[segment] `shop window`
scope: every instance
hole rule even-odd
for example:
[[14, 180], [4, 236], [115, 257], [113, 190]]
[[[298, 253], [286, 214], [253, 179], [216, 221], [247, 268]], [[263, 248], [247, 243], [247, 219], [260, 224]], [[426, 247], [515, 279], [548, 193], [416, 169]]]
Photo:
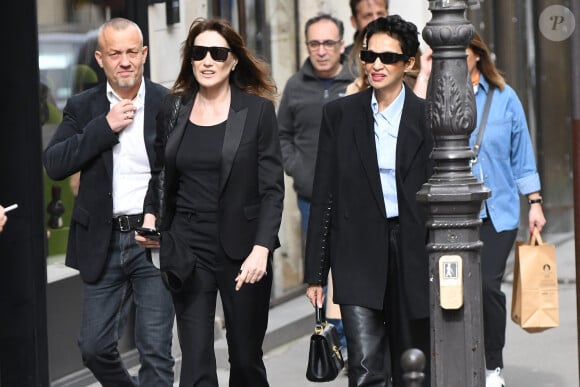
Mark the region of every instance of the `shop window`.
[[[94, 59], [97, 35], [97, 29], [107, 18], [121, 10], [123, 1], [94, 1], [78, 0], [68, 1], [50, 0], [37, 3], [38, 25], [38, 56], [40, 83], [40, 120], [42, 127], [43, 149], [48, 144], [62, 118], [62, 111], [69, 97], [98, 83], [104, 81], [104, 75]], [[54, 275], [54, 271], [59, 264], [64, 262], [71, 213], [74, 201], [74, 192], [78, 179], [78, 175], [74, 175], [62, 181], [53, 181], [45, 173], [44, 178], [45, 215], [48, 249], [49, 283], [52, 277], [61, 278], [59, 274]]]
[[266, 5], [264, 0], [212, 0], [209, 2], [210, 10], [210, 15], [230, 20], [234, 27], [244, 39], [249, 49], [269, 62], [271, 59], [269, 36], [270, 38], [269, 26], [266, 21]]

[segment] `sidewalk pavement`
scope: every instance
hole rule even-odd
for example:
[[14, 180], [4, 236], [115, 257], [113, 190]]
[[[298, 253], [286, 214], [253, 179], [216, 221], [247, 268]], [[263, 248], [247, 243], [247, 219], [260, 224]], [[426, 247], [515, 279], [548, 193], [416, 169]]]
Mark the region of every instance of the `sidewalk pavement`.
[[[509, 312], [511, 308], [513, 253], [508, 260], [508, 266], [502, 288], [506, 295], [508, 313], [506, 335], [506, 346], [504, 350], [504, 375], [507, 387], [579, 387], [578, 331], [577, 327], [575, 258], [573, 233], [544, 235], [544, 242], [555, 244], [558, 266], [560, 321], [560, 326], [540, 333], [529, 334], [510, 320]], [[307, 381], [305, 375], [309, 338], [313, 330], [314, 312], [306, 298], [301, 296], [272, 308], [270, 312], [269, 325], [264, 344], [264, 359], [271, 387], [299, 387], [304, 386], [347, 387], [348, 379], [345, 373], [341, 373], [335, 381], [324, 383], [314, 383]], [[228, 386], [229, 376], [225, 335], [218, 332], [219, 339], [215, 342], [219, 385], [223, 387]], [[176, 357], [176, 387], [178, 383], [181, 359]], [[89, 387], [96, 387], [100, 384], [94, 384]], [[136, 367], [132, 372], [138, 372]]]
[[[544, 235], [544, 242], [556, 244], [556, 254], [558, 265], [560, 320], [560, 326], [540, 333], [529, 334], [510, 320], [509, 311], [511, 306], [512, 284], [511, 268], [514, 266], [508, 260], [508, 268], [503, 286], [507, 302], [508, 316], [504, 354], [504, 375], [507, 387], [579, 387], [578, 333], [577, 328], [574, 239], [573, 233], [553, 235]], [[271, 387], [323, 386], [328, 387], [346, 387], [348, 383], [347, 376], [343, 373], [334, 381], [326, 383], [312, 383], [306, 380], [305, 374], [309, 337], [313, 328], [313, 310], [305, 297], [299, 297], [271, 309], [270, 322], [264, 346], [265, 350], [264, 359]], [[218, 374], [220, 386], [228, 386], [227, 358], [224, 343], [219, 341], [216, 344], [216, 353], [221, 354]]]

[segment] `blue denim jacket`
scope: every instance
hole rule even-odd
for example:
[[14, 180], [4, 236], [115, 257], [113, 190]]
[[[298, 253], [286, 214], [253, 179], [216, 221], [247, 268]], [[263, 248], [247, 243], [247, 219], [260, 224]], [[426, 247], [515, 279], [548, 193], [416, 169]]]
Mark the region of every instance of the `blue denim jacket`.
[[[495, 89], [493, 98], [477, 161], [473, 164], [472, 169], [474, 176], [485, 184], [491, 191], [491, 196], [486, 201], [487, 211], [497, 232], [518, 229], [520, 215], [519, 194], [525, 195], [535, 192], [539, 192], [541, 188], [539, 176], [536, 167], [534, 152], [523, 108], [515, 92], [510, 86], [506, 85], [503, 90]], [[478, 133], [485, 103], [489, 89], [489, 84], [482, 74], [476, 95], [477, 115], [477, 121], [478, 127], [472, 132], [469, 145], [473, 146]], [[480, 214], [482, 218], [487, 216], [484, 206]]]

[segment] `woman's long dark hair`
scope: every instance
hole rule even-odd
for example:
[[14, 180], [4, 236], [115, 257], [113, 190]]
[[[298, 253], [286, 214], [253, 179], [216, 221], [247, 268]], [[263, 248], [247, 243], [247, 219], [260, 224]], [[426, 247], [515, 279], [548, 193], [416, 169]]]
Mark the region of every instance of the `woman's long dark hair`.
[[277, 94], [277, 89], [271, 76], [268, 64], [264, 61], [258, 58], [246, 47], [242, 38], [233, 28], [229, 21], [222, 19], [210, 19], [198, 18], [191, 24], [187, 38], [182, 47], [182, 62], [180, 71], [172, 89], [174, 93], [183, 95], [197, 92], [199, 85], [193, 74], [191, 59], [191, 50], [197, 36], [206, 31], [214, 31], [220, 34], [227, 42], [233, 54], [238, 60], [235, 70], [231, 72], [230, 83], [234, 85], [248, 93], [256, 95], [275, 101]]

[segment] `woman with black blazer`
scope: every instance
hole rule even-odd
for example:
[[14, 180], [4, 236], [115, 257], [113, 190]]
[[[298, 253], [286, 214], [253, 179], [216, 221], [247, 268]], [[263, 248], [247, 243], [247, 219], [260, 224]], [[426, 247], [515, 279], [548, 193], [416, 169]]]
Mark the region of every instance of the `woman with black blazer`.
[[230, 363], [230, 386], [249, 387], [269, 386], [262, 357], [262, 345], [267, 326], [272, 276], [272, 253], [279, 245], [278, 237], [284, 192], [283, 173], [275, 112], [273, 102], [276, 91], [265, 64], [253, 56], [244, 45], [242, 39], [227, 21], [198, 19], [192, 24], [183, 47], [183, 60], [179, 75], [158, 117], [157, 150], [160, 162], [153, 171], [145, 206], [144, 227], [155, 228], [161, 233], [160, 245], [152, 239], [138, 237], [143, 247], [160, 247], [160, 266], [167, 284], [172, 289], [182, 356], [180, 386], [218, 386], [214, 349], [214, 321], [218, 291], [223, 304]]
[[[410, 347], [420, 348], [429, 360], [430, 353], [429, 318], [428, 258], [425, 248], [427, 237], [424, 208], [416, 201], [416, 194], [432, 173], [430, 154], [434, 142], [425, 122], [425, 103], [403, 81], [406, 72], [412, 69], [419, 44], [417, 27], [395, 15], [372, 21], [368, 26], [363, 49], [360, 55], [371, 88], [326, 104], [323, 112], [306, 249], [305, 281], [308, 285], [307, 296], [313, 305], [323, 305], [323, 288], [330, 267], [334, 286], [334, 302], [340, 306], [348, 347], [348, 370], [349, 386], [390, 386], [391, 380], [395, 386], [403, 386], [400, 358], [403, 352]], [[425, 368], [427, 379], [424, 385], [429, 385], [429, 363]]]

